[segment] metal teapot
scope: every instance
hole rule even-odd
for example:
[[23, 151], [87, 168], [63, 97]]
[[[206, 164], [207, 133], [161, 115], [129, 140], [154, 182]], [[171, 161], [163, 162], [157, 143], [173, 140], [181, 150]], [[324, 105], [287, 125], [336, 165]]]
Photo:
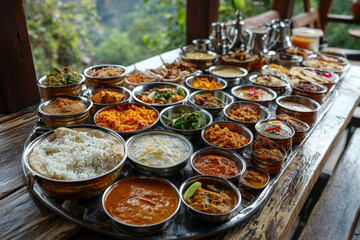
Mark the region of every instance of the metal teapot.
[[[248, 31], [247, 31], [250, 35], [250, 39], [248, 44], [247, 49], [249, 49], [249, 53], [255, 55], [263, 56], [268, 54], [269, 50], [273, 48], [277, 42], [279, 38], [279, 34], [273, 34], [274, 29], [271, 28], [266, 26], [257, 26], [259, 27], [254, 27], [248, 28]], [[277, 31], [276, 28], [275, 31]]]
[[246, 46], [249, 40], [250, 34], [245, 30], [244, 29], [244, 22], [242, 19], [242, 15], [239, 9], [236, 12], [236, 17], [234, 21], [233, 21], [230, 29], [228, 33], [229, 47], [229, 51], [231, 51], [242, 50], [242, 51], [246, 50]]

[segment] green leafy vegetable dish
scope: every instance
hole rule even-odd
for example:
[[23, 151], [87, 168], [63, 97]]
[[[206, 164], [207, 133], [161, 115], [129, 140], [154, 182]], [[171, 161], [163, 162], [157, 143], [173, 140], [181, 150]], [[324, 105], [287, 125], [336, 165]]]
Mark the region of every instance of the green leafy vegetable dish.
[[80, 74], [78, 73], [73, 69], [69, 66], [68, 67], [56, 68], [55, 68], [51, 70], [49, 75], [47, 75], [45, 81], [44, 79], [43, 84], [46, 86], [63, 86], [73, 84], [78, 82], [82, 79], [81, 78]]
[[201, 111], [192, 112], [183, 110], [180, 110], [180, 111], [173, 113], [171, 117], [162, 116], [162, 120], [163, 120], [165, 124], [173, 128], [183, 130], [193, 130], [198, 129], [203, 127], [207, 124], [205, 120], [206, 119], [201, 116]]

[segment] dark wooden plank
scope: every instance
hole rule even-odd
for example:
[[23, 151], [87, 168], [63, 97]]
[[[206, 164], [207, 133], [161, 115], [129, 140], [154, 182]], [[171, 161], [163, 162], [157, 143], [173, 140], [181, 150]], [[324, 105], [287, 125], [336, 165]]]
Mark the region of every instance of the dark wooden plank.
[[218, 17], [219, 0], [187, 0], [187, 44], [190, 44], [194, 39], [203, 38], [207, 39], [211, 32], [211, 24], [217, 21]]
[[[32, 56], [30, 44], [28, 35], [24, 10], [22, 4], [22, 0], [4, 0], [0, 2], [0, 13], [2, 20], [0, 23], [1, 34], [0, 43], [0, 54], [1, 85], [0, 100], [4, 100], [8, 112], [14, 112], [31, 105], [39, 101], [39, 93], [37, 88], [35, 71]], [[2, 105], [0, 110], [4, 110]]]
[[360, 208], [360, 196], [359, 192], [360, 174], [360, 150], [359, 146], [360, 138], [360, 128], [357, 128], [344, 155], [341, 159], [334, 173], [330, 179], [314, 209], [299, 239], [349, 239], [351, 235], [357, 220]]
[[21, 157], [24, 143], [35, 123], [37, 118], [35, 110], [36, 105], [16, 113], [0, 118], [0, 167], [1, 171], [0, 178], [0, 200], [15, 191], [19, 188], [25, 185], [21, 163]]
[[332, 0], [320, 0], [318, 9], [320, 18], [320, 24], [321, 28], [324, 32], [325, 36], [326, 34], [328, 19], [328, 14], [330, 13], [332, 2]]
[[338, 22], [350, 24], [360, 24], [360, 19], [355, 19], [352, 15], [348, 15], [332, 14], [328, 14], [327, 17], [328, 21]]
[[60, 217], [46, 208], [46, 207], [37, 200], [35, 196], [28, 191], [27, 187], [23, 187], [15, 193], [8, 196], [7, 198], [0, 200], [0, 204], [1, 208], [0, 213], [0, 224], [1, 228], [0, 235], [1, 240], [10, 239], [62, 239], [70, 236], [80, 228], [76, 225]]
[[292, 15], [294, 4], [295, 0], [274, 0], [273, 3], [272, 9], [278, 11], [280, 15], [280, 18], [285, 19], [290, 19]]

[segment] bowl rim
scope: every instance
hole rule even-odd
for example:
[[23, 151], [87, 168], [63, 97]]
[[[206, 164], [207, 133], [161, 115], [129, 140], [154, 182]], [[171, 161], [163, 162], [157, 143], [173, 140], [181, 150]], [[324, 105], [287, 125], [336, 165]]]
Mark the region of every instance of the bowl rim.
[[[224, 216], [230, 214], [231, 214], [238, 209], [241, 204], [242, 200], [242, 198], [239, 189], [232, 183], [228, 180], [223, 178], [218, 177], [209, 175], [198, 175], [189, 178], [182, 183], [179, 189], [179, 192], [181, 200], [185, 206], [196, 212], [206, 216], [213, 216], [211, 217], [218, 216]], [[214, 181], [223, 182], [221, 183], [227, 185], [227, 188], [234, 192], [234, 193], [237, 198], [237, 202], [233, 209], [225, 213], [216, 214], [203, 212], [196, 209], [188, 205], [184, 199], [183, 198], [183, 193], [187, 188], [185, 190], [185, 186], [190, 183], [188, 182], [194, 181], [198, 178], [216, 180]]]
[[[236, 86], [231, 89], [231, 93], [236, 97], [234, 98], [240, 99], [240, 101], [246, 101], [258, 103], [261, 103], [270, 101], [270, 102], [277, 98], [278, 97], [276, 92], [273, 90], [267, 87], [262, 86], [258, 85], [245, 84], [245, 85]], [[248, 89], [250, 88], [257, 88], [267, 92], [271, 94], [272, 96], [272, 98], [263, 100], [249, 100], [242, 98], [235, 94], [235, 90], [236, 91], [240, 89]]]
[[[51, 117], [65, 118], [77, 116], [87, 112], [92, 108], [93, 104], [92, 100], [87, 97], [83, 96], [68, 96], [64, 95], [62, 96], [58, 96], [54, 98], [44, 101], [43, 102], [39, 104], [38, 109], [37, 108], [38, 113], [44, 116]], [[66, 98], [75, 100], [79, 100], [86, 104], [87, 106], [85, 109], [79, 112], [74, 113], [70, 114], [66, 114], [62, 115], [58, 114], [50, 114], [43, 111], [43, 108], [58, 99], [59, 98]]]
[[38, 87], [48, 89], [59, 89], [63, 88], [76, 86], [81, 85], [85, 82], [86, 78], [85, 77], [82, 73], [76, 72], [80, 75], [81, 79], [81, 80], [75, 83], [62, 86], [47, 86], [43, 84], [43, 81], [46, 79], [47, 75], [45, 75], [41, 77], [37, 80], [37, 83]]
[[[215, 66], [211, 66], [208, 70], [212, 76], [213, 75], [224, 79], [234, 79], [246, 77], [248, 75], [248, 71], [245, 68], [241, 67], [226, 65], [213, 65]], [[215, 69], [219, 67], [228, 68], [236, 69], [243, 72], [244, 73], [240, 75], [235, 77], [226, 77], [218, 75], [212, 72]]]
[[[217, 91], [226, 89], [228, 85], [227, 81], [222, 78], [218, 77], [214, 75], [208, 74], [195, 74], [197, 75], [193, 75], [187, 78], [186, 78], [184, 82], [185, 86], [196, 91], [200, 90]], [[194, 87], [189, 84], [190, 81], [193, 81], [194, 77], [195, 78], [198, 77], [215, 78], [217, 83], [220, 83], [222, 86], [222, 88], [211, 90], [207, 89], [203, 89], [197, 88]]]
[[[274, 89], [283, 88], [287, 88], [289, 84], [289, 81], [281, 77], [276, 76], [272, 74], [265, 74], [259, 73], [261, 74], [255, 73], [248, 76], [248, 80], [253, 84], [255, 85], [262, 86]], [[278, 86], [273, 86], [261, 84], [255, 82], [255, 78], [259, 77], [262, 76], [270, 76], [278, 79], [285, 83], [284, 85]]]
[[[206, 62], [210, 62], [216, 60], [219, 56], [220, 55], [215, 52], [210, 50], [202, 51], [197, 50], [187, 47], [185, 49], [185, 54], [182, 52], [178, 55], [180, 55], [180, 58], [182, 58], [188, 61], [193, 61]], [[200, 59], [188, 58], [186, 55], [189, 52], [198, 52], [205, 53], [209, 54], [213, 56], [213, 58], [209, 59]]]
[[266, 107], [260, 104], [255, 102], [245, 101], [234, 101], [234, 102], [230, 104], [225, 107], [224, 106], [223, 112], [224, 116], [232, 120], [233, 121], [238, 122], [244, 124], [242, 123], [249, 124], [255, 124], [260, 121], [262, 121], [260, 118], [258, 121], [252, 122], [242, 121], [235, 119], [234, 119], [227, 114], [227, 110], [232, 108], [233, 106], [238, 105], [246, 104], [255, 105], [257, 106], [268, 115], [267, 116], [265, 119], [262, 120], [266, 120], [270, 119], [271, 115], [271, 111]]
[[83, 128], [94, 129], [99, 130], [108, 134], [114, 137], [122, 144], [124, 152], [123, 158], [119, 162], [114, 168], [100, 175], [91, 178], [76, 180], [67, 180], [55, 179], [44, 176], [33, 169], [30, 165], [29, 160], [29, 156], [33, 150], [35, 146], [54, 133], [54, 129], [47, 132], [41, 135], [35, 139], [27, 146], [23, 152], [22, 157], [22, 161], [26, 167], [33, 175], [49, 181], [57, 182], [62, 183], [81, 183], [97, 179], [109, 174], [115, 171], [124, 164], [127, 158], [128, 151], [127, 150], [125, 140], [121, 136], [117, 134], [113, 131], [96, 125], [90, 124], [80, 124], [76, 125], [73, 125], [65, 127], [68, 128], [75, 129], [79, 128]]
[[[160, 225], [168, 221], [174, 216], [177, 214], [181, 206], [181, 197], [179, 191], [175, 185], [170, 181], [164, 178], [155, 176], [145, 176], [139, 175], [141, 176], [130, 176], [123, 178], [120, 179], [112, 184], [108, 187], [106, 189], [102, 195], [101, 201], [102, 203], [102, 207], [104, 211], [110, 219], [120, 224], [128, 227], [141, 228], [146, 228]], [[122, 222], [113, 217], [106, 209], [105, 206], [105, 201], [108, 195], [111, 193], [112, 189], [122, 182], [131, 180], [132, 179], [139, 179], [144, 180], [151, 179], [156, 181], [160, 181], [167, 184], [176, 193], [178, 202], [176, 210], [168, 217], [165, 219], [159, 222], [151, 224], [145, 225], [136, 225]]]
[[[233, 155], [236, 160], [230, 159], [235, 162], [238, 167], [240, 167], [239, 164], [240, 166], [239, 162], [241, 162], [242, 168], [239, 173], [233, 176], [224, 178], [225, 177], [220, 177], [229, 180], [234, 179], [232, 178], [237, 178], [243, 175], [243, 174], [247, 168], [247, 165], [245, 160], [237, 153], [231, 150], [224, 149], [212, 147], [207, 147], [205, 148], [199, 149], [199, 150], [192, 154], [190, 161], [192, 169], [197, 173], [200, 175], [207, 175], [209, 174], [204, 174], [197, 169], [194, 165], [194, 163], [201, 153], [212, 150], [224, 152], [226, 152]], [[210, 154], [219, 156], [223, 156], [222, 153], [217, 153], [215, 154], [209, 153], [205, 155], [207, 155]]]
[[[129, 101], [132, 99], [132, 94], [130, 90], [122, 86], [110, 85], [97, 85], [86, 89], [82, 91], [80, 95], [83, 96], [89, 97], [93, 103], [93, 105], [105, 106], [112, 105], [113, 105], [124, 102]], [[94, 96], [93, 91], [97, 90], [98, 89], [115, 89], [122, 90], [128, 94], [129, 96], [129, 97], [118, 102], [112, 103], [97, 103], [92, 100], [91, 97]], [[91, 94], [91, 96], [87, 95], [90, 94]]]
[[[207, 144], [208, 144], [212, 147], [221, 149], [236, 150], [234, 151], [247, 147], [253, 142], [254, 138], [252, 131], [243, 125], [239, 123], [230, 121], [226, 121], [220, 120], [222, 121], [216, 121], [209, 125], [201, 131], [201, 136], [203, 140]], [[212, 126], [219, 123], [224, 123], [237, 125], [237, 126], [242, 128], [244, 130], [250, 135], [249, 138], [249, 142], [246, 144], [240, 147], [236, 148], [226, 148], [220, 147], [210, 143], [205, 139], [204, 135], [206, 130]]]
[[[317, 102], [316, 101], [311, 99], [307, 97], [294, 95], [289, 95], [285, 96], [281, 96], [276, 99], [276, 103], [278, 106], [291, 111], [302, 113], [315, 113], [319, 111], [321, 107], [321, 105]], [[281, 104], [281, 101], [285, 98], [296, 98], [303, 99], [310, 102], [311, 103], [316, 106], [316, 109], [311, 111], [300, 111], [291, 109]]]
[[[208, 111], [215, 110], [221, 110], [230, 104], [232, 104], [234, 101], [234, 97], [232, 96], [228, 93], [222, 90], [216, 90], [218, 91], [210, 90], [197, 90], [199, 91], [192, 92], [189, 97], [189, 101], [191, 104], [206, 110]], [[218, 92], [222, 94], [227, 98], [230, 99], [230, 103], [229, 103], [223, 107], [213, 107], [215, 108], [209, 107], [203, 107], [196, 104], [193, 100], [194, 97], [198, 94], [206, 93], [210, 93], [212, 94], [216, 92]]]
[[[116, 64], [102, 64], [98, 65], [94, 65], [86, 68], [83, 73], [86, 78], [92, 79], [96, 79], [109, 80], [119, 78], [125, 76], [127, 73], [128, 69], [124, 66]], [[109, 77], [94, 77], [87, 74], [88, 71], [98, 68], [104, 68], [107, 67], [116, 67], [121, 68], [125, 71], [120, 75]]]
[[259, 168], [255, 166], [247, 166], [246, 170], [245, 171], [249, 169], [259, 171], [266, 174], [267, 176], [267, 180], [264, 186], [263, 186], [259, 188], [253, 187], [246, 184], [242, 181], [243, 179], [243, 175], [239, 176], [239, 180], [238, 180], [240, 185], [242, 185], [252, 190], [260, 190], [264, 188], [269, 184], [270, 180], [270, 175], [266, 170]]
[[[286, 151], [283, 147], [278, 144], [280, 148], [281, 151], [285, 154], [283, 159], [275, 160], [269, 160], [261, 158], [254, 152], [253, 148], [253, 144], [256, 140], [255, 139], [253, 143], [252, 142], [250, 147], [251, 153], [257, 158], [262, 160], [259, 160], [255, 159], [258, 161], [262, 161], [274, 163], [279, 163], [285, 161], [288, 156], [288, 151]], [[272, 142], [273, 140], [273, 139], [263, 135], [260, 135], [267, 138], [271, 140]]]
[[129, 147], [135, 139], [141, 137], [145, 135], [160, 135], [158, 134], [168, 135], [179, 138], [184, 141], [188, 145], [189, 149], [189, 153], [184, 159], [177, 163], [173, 165], [165, 167], [159, 167], [149, 166], [136, 161], [129, 156], [126, 156], [130, 159], [129, 160], [134, 162], [151, 170], [158, 171], [165, 168], [172, 168], [181, 165], [189, 159], [193, 153], [194, 148], [192, 144], [189, 139], [188, 139], [184, 136], [178, 133], [170, 131], [164, 130], [153, 130], [151, 131], [143, 132], [130, 137], [126, 142], [126, 147], [129, 148]]
[[[293, 127], [289, 124], [283, 121], [279, 120], [275, 118], [269, 118], [269, 119], [257, 122], [255, 126], [256, 133], [267, 138], [271, 140], [287, 140], [293, 138], [294, 134], [295, 136], [295, 131]], [[265, 122], [269, 122], [270, 121], [276, 121], [280, 122], [284, 124], [288, 127], [290, 128], [291, 132], [291, 136], [290, 136], [286, 138], [276, 138], [267, 136], [263, 134], [258, 131], [258, 127], [261, 126], [259, 125]]]
[[[179, 104], [185, 103], [187, 100], [190, 94], [189, 90], [185, 87], [179, 84], [174, 83], [170, 82], [147, 82], [147, 83], [137, 86], [132, 90], [132, 95], [136, 102], [146, 105], [154, 107], [165, 107], [174, 105]], [[156, 86], [160, 85], [169, 85], [175, 88], [175, 89], [180, 88], [185, 92], [186, 96], [181, 100], [177, 102], [173, 103], [162, 104], [158, 104], [146, 103], [137, 98], [136, 95], [138, 93], [142, 93], [137, 91], [139, 91], [139, 89], [150, 86], [154, 86], [148, 89], [156, 88]]]
[[153, 107], [149, 105], [141, 103], [129, 102], [121, 102], [114, 105], [111, 105], [100, 109], [94, 114], [93, 119], [95, 125], [99, 126], [96, 120], [97, 115], [103, 111], [108, 110], [112, 108], [114, 108], [119, 105], [129, 105], [144, 106], [147, 108], [154, 110], [157, 114], [157, 118], [154, 123], [146, 127], [147, 128], [140, 129], [133, 131], [117, 131], [110, 129], [109, 130], [113, 131], [121, 135], [122, 134], [126, 135], [129, 134], [133, 134], [140, 133], [149, 129], [156, 125], [159, 120], [159, 112]]
[[[162, 125], [170, 130], [179, 132], [184, 133], [188, 133], [192, 131], [196, 131], [196, 132], [201, 130], [209, 125], [213, 122], [213, 118], [210, 112], [209, 112], [205, 109], [203, 109], [200, 107], [196, 105], [184, 104], [180, 104], [182, 105], [175, 105], [167, 107], [160, 112], [159, 120]], [[184, 107], [188, 107], [196, 109], [198, 109], [194, 111], [199, 111], [203, 112], [210, 118], [208, 123], [204, 126], [200, 128], [191, 130], [187, 130], [177, 129], [169, 126], [164, 123], [162, 117], [166, 111], [168, 111], [171, 109], [178, 108], [182, 108]]]

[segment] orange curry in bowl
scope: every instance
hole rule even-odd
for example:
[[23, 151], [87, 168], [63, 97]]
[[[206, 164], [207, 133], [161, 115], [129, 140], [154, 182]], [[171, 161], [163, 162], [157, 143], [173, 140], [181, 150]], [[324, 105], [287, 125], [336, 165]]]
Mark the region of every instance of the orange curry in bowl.
[[198, 171], [205, 175], [209, 175], [226, 178], [235, 176], [240, 173], [241, 170], [238, 165], [235, 161], [229, 158], [223, 156], [213, 155], [210, 154], [208, 155], [201, 156], [196, 159], [195, 160], [193, 165]]
[[107, 212], [115, 219], [123, 223], [134, 225], [149, 225], [161, 222], [171, 217], [178, 207], [179, 202], [179, 198], [177, 193], [170, 185], [163, 181], [151, 178], [131, 178], [121, 181], [112, 188], [104, 199], [104, 206]]

